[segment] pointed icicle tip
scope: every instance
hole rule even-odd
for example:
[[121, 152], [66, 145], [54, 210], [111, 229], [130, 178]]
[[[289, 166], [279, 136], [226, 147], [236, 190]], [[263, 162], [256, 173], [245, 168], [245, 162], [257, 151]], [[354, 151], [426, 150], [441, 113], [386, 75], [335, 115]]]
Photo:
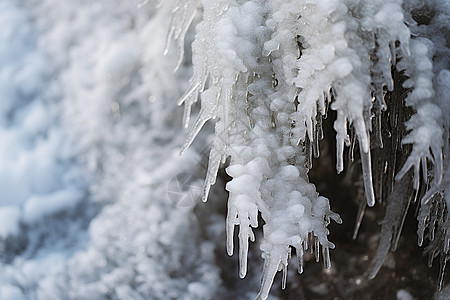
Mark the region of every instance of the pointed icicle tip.
[[211, 185], [211, 182], [209, 180], [205, 180], [205, 181], [203, 189], [202, 202], [207, 202], [208, 198]]

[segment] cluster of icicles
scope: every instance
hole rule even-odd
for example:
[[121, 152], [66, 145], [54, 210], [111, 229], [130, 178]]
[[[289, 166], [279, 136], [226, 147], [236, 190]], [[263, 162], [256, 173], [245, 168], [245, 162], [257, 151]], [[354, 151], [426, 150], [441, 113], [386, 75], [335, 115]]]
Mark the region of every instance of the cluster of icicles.
[[[267, 0], [180, 0], [175, 3], [168, 41], [177, 40], [179, 52], [178, 66], [182, 61], [185, 35], [197, 13], [202, 9], [202, 19], [198, 22], [192, 48], [193, 73], [189, 87], [178, 103], [185, 106], [184, 126], [190, 129], [182, 150], [187, 148], [207, 121], [214, 118], [215, 136], [212, 144], [202, 200], [207, 199], [210, 186], [214, 184], [220, 164], [231, 158], [227, 172], [233, 179], [226, 186], [229, 193], [227, 224], [227, 251], [232, 254], [235, 225], [239, 227], [240, 277], [246, 276], [249, 241], [254, 241], [253, 228], [258, 227], [258, 213], [264, 221], [264, 240], [260, 247], [265, 260], [261, 290], [257, 298], [266, 300], [276, 273], [283, 270], [283, 289], [286, 281], [286, 271], [293, 247], [297, 253], [300, 274], [303, 269], [303, 250], [308, 249], [315, 253], [317, 261], [321, 248], [325, 268], [330, 266], [329, 250], [335, 247], [327, 238], [327, 226], [332, 219], [339, 223], [341, 218], [330, 210], [328, 199], [320, 196], [308, 179], [308, 171], [312, 166], [312, 157], [319, 157], [318, 141], [323, 138], [322, 122], [329, 108], [336, 111], [337, 173], [344, 169], [343, 147], [359, 148], [366, 202], [370, 207], [385, 197], [388, 201], [379, 248], [371, 276], [375, 277], [390, 247], [395, 247], [409, 203], [420, 194], [419, 229], [419, 244], [423, 241], [425, 233], [431, 241], [429, 247], [432, 259], [440, 253], [444, 264], [449, 248], [447, 227], [448, 177], [442, 176], [449, 168], [443, 157], [449, 155], [448, 138], [448, 96], [445, 92], [449, 76], [448, 65], [435, 63], [431, 57], [441, 55], [439, 45], [431, 36], [433, 21], [427, 31], [417, 26], [409, 13], [421, 5], [398, 0], [359, 1], [353, 0]], [[200, 98], [201, 108], [194, 122], [190, 123], [191, 107]], [[407, 77], [402, 86], [394, 86], [393, 73]], [[395, 167], [403, 157], [407, 158], [400, 171]], [[407, 136], [399, 127], [405, 120]], [[397, 96], [399, 90], [407, 91], [406, 96]], [[365, 208], [360, 209], [360, 221]], [[405, 106], [411, 113], [405, 113]]]

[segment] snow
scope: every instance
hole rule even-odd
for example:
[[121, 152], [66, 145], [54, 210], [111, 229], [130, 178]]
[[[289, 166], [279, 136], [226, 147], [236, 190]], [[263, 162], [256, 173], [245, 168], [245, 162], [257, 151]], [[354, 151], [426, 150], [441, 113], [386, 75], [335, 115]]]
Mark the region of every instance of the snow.
[[[319, 142], [324, 136], [322, 121], [329, 107], [338, 113], [335, 121], [337, 172], [344, 171], [344, 148], [358, 141], [367, 205], [374, 206], [377, 191], [373, 185], [372, 148], [381, 146], [381, 122], [375, 123], [388, 108], [384, 94], [395, 89], [390, 69], [394, 66], [408, 77], [403, 86], [408, 89], [405, 104], [414, 112], [405, 125], [408, 132], [400, 143], [412, 145], [412, 152], [397, 175], [394, 192], [390, 195], [379, 249], [371, 276], [376, 276], [392, 243], [395, 249], [411, 190], [428, 189], [420, 202], [419, 221], [419, 245], [428, 237], [435, 254], [448, 255], [449, 235], [434, 235], [436, 222], [439, 233], [448, 230], [444, 203], [450, 206], [448, 140], [450, 122], [448, 54], [448, 2], [438, 1], [428, 4], [436, 12], [429, 25], [416, 26], [409, 16], [421, 3], [392, 0], [362, 1], [207, 0], [137, 1], [101, 0], [95, 1], [15, 0], [0, 2], [0, 191], [0, 299], [197, 299], [228, 298], [242, 291], [227, 291], [216, 254], [226, 244], [215, 237], [226, 235], [227, 254], [233, 255], [235, 230], [238, 225], [240, 278], [247, 276], [250, 242], [258, 242], [264, 262], [261, 285], [257, 299], [267, 299], [277, 271], [283, 271], [282, 288], [286, 286], [291, 249], [296, 248], [299, 274], [304, 270], [303, 252], [309, 250], [330, 269], [332, 242], [328, 240], [330, 221], [343, 222], [309, 180], [308, 173], [320, 155]], [[212, 191], [220, 166], [229, 161], [226, 171], [231, 179], [225, 186], [229, 193], [227, 218], [214, 212], [222, 207], [218, 200], [226, 197], [226, 191]], [[251, 278], [243, 294], [256, 296], [260, 278]], [[211, 197], [207, 212], [195, 205]], [[397, 299], [409, 299], [407, 290], [399, 290]], [[261, 241], [255, 241], [258, 227], [264, 232]], [[396, 187], [411, 180], [412, 187]], [[184, 115], [175, 104], [184, 105]]]
[[21, 300], [26, 299], [25, 295], [23, 293], [20, 288], [16, 287], [17, 286], [7, 285], [9, 286], [4, 286], [0, 287], [0, 297], [1, 295], [2, 299], [16, 300]]
[[83, 196], [79, 190], [64, 190], [41, 196], [33, 196], [29, 198], [23, 208], [23, 221], [27, 224], [33, 224], [47, 216], [55, 214], [61, 212], [65, 210], [73, 210], [76, 206]]
[[[1, 251], [0, 299], [62, 299], [115, 297], [119, 299], [208, 299], [221, 291], [219, 274], [214, 262], [214, 245], [201, 239], [192, 207], [177, 207], [167, 195], [167, 182], [182, 172], [189, 172], [196, 177], [201, 170], [197, 165], [199, 153], [190, 149], [181, 157], [178, 152], [185, 135], [179, 128], [179, 112], [175, 104], [188, 74], [181, 65], [179, 74], [174, 74], [174, 55], [163, 56], [164, 44], [170, 19], [168, 7], [156, 14], [155, 3], [149, 3], [138, 8], [136, 3], [100, 1], [94, 5], [89, 1], [72, 2], [47, 0], [42, 2], [14, 1], [0, 3], [0, 21], [2, 28], [0, 39], [0, 89], [3, 93], [0, 115], [0, 136], [3, 142], [0, 146], [0, 186], [2, 193], [0, 200], [0, 235]], [[173, 87], [174, 82], [181, 82], [178, 88]], [[180, 240], [174, 248], [174, 240]]]
[[3, 205], [0, 210], [0, 238], [5, 238], [9, 236], [17, 236], [20, 232], [20, 227], [19, 227], [21, 216], [21, 212], [19, 207], [15, 206], [9, 206]]
[[[0, 146], [0, 162], [2, 166], [0, 173], [2, 194], [0, 201], [1, 227], [1, 235], [4, 239], [10, 235], [16, 236], [22, 233], [21, 225], [32, 226], [49, 214], [73, 209], [83, 198], [84, 185], [81, 179], [79, 166], [71, 162], [73, 158], [70, 152], [65, 152], [64, 148], [68, 147], [68, 142], [60, 128], [57, 127], [57, 116], [52, 112], [51, 103], [45, 96], [50, 74], [53, 70], [49, 64], [48, 57], [36, 45], [35, 32], [28, 15], [19, 6], [9, 3], [2, 3], [0, 11], [3, 31], [1, 38], [0, 60], [2, 65], [0, 73], [0, 86], [6, 88], [2, 90], [2, 102], [0, 136], [3, 142]], [[59, 201], [57, 194], [66, 196], [64, 201]], [[46, 198], [52, 194], [56, 194], [53, 199]]]

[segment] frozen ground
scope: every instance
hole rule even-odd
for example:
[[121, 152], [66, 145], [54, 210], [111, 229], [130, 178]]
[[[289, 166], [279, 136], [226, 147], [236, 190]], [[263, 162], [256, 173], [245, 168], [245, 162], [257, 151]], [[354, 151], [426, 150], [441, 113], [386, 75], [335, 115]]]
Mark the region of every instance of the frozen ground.
[[[140, 6], [135, 0], [6, 0], [0, 3], [0, 299], [251, 299], [258, 293], [262, 264], [257, 243], [250, 247], [248, 276], [243, 280], [238, 279], [238, 258], [228, 258], [225, 251], [225, 184], [221, 178], [212, 190], [208, 203], [195, 206], [206, 170], [208, 144], [211, 139], [209, 127], [202, 131], [193, 145], [180, 157], [179, 152], [187, 134], [182, 129], [182, 110], [175, 104], [187, 87], [192, 68], [188, 48], [185, 62], [175, 74], [176, 50], [172, 49], [166, 57], [162, 55], [170, 22], [169, 11], [156, 11], [156, 1], [147, 1]], [[340, 299], [377, 299], [376, 294], [403, 299], [419, 298], [434, 291], [434, 273], [416, 261], [411, 276], [406, 278], [410, 269], [400, 264], [400, 270], [385, 273], [370, 283], [363, 277], [368, 268], [367, 255], [373, 255], [376, 247], [372, 236], [362, 229], [360, 242], [351, 244], [347, 227], [336, 228], [336, 235], [330, 237], [338, 246], [330, 255], [336, 266], [328, 273], [322, 271], [320, 264], [307, 263], [305, 274], [299, 277], [290, 272], [287, 292], [280, 293], [280, 278], [276, 278], [272, 299], [319, 299], [330, 296]], [[347, 224], [351, 227], [356, 210], [346, 209]], [[409, 262], [411, 252], [402, 251], [402, 262]], [[367, 217], [375, 224], [377, 218]]]

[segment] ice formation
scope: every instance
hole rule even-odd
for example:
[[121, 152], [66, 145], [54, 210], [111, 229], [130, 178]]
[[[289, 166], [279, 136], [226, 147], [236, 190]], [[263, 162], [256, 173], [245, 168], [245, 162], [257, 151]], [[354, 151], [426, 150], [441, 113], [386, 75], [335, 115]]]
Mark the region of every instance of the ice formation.
[[[448, 154], [449, 111], [448, 86], [448, 29], [449, 5], [444, 1], [433, 2], [389, 0], [367, 1], [337, 0], [321, 1], [299, 0], [248, 1], [230, 0], [213, 1], [203, 0], [203, 18], [196, 28], [196, 35], [192, 47], [193, 74], [186, 92], [179, 102], [185, 106], [184, 127], [190, 127], [182, 152], [190, 145], [204, 124], [211, 119], [215, 120], [215, 135], [210, 154], [203, 199], [207, 199], [210, 186], [215, 182], [219, 165], [230, 157], [227, 173], [233, 178], [226, 187], [229, 192], [227, 224], [227, 251], [232, 255], [235, 225], [239, 228], [240, 277], [245, 277], [249, 242], [255, 239], [253, 228], [258, 227], [258, 213], [264, 221], [264, 240], [260, 247], [265, 261], [261, 290], [258, 299], [266, 299], [276, 272], [283, 271], [283, 289], [286, 281], [286, 271], [292, 248], [296, 249], [301, 273], [303, 248], [313, 247], [318, 259], [321, 244], [325, 267], [330, 265], [328, 250], [334, 246], [327, 239], [329, 218], [340, 222], [339, 216], [330, 210], [328, 200], [318, 195], [313, 185], [308, 182], [308, 171], [312, 166], [312, 159], [320, 154], [318, 141], [323, 138], [322, 121], [330, 107], [337, 115], [334, 125], [336, 132], [337, 173], [344, 170], [344, 146], [359, 147], [366, 201], [369, 206], [375, 205], [376, 199], [387, 201], [386, 217], [383, 221], [380, 244], [371, 276], [375, 276], [391, 246], [395, 249], [409, 204], [420, 192], [419, 245], [424, 237], [424, 231], [428, 228], [432, 260], [439, 252], [444, 267], [449, 248], [447, 212], [448, 194]], [[199, 1], [178, 1], [169, 35], [180, 43], [192, 20], [193, 8], [199, 6]], [[202, 102], [196, 121], [190, 124], [191, 107], [199, 97]], [[430, 24], [417, 24], [416, 18], [432, 15]], [[397, 151], [403, 151], [398, 160], [406, 159], [400, 169], [396, 160]], [[413, 146], [409, 153], [404, 153], [405, 144]], [[384, 151], [391, 151], [392, 159], [386, 158]], [[379, 187], [388, 182], [386, 192]], [[405, 131], [399, 128], [405, 120]], [[401, 90], [405, 96], [396, 96]]]

